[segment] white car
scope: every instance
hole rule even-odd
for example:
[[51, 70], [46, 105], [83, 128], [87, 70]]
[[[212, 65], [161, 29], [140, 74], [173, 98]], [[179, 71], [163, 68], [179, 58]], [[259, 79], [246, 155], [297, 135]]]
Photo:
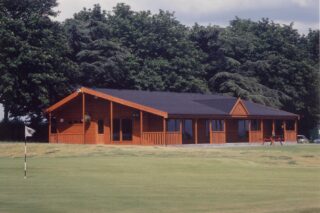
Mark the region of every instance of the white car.
[[318, 139], [314, 139], [313, 142], [314, 143], [320, 144], [320, 138], [316, 138]]
[[297, 135], [297, 142], [300, 143], [309, 143], [310, 142], [308, 138], [306, 136], [302, 135]]

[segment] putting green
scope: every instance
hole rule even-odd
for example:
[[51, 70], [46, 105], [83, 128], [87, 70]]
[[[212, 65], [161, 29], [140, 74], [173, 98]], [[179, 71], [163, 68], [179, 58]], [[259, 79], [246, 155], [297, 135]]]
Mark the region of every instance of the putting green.
[[156, 147], [128, 146], [28, 144], [28, 178], [23, 180], [23, 143], [0, 143], [0, 212], [19, 212], [24, 213], [49, 212], [140, 212], [216, 212], [223, 213], [246, 212], [296, 212], [311, 213], [320, 212], [320, 145], [275, 146], [214, 148]]

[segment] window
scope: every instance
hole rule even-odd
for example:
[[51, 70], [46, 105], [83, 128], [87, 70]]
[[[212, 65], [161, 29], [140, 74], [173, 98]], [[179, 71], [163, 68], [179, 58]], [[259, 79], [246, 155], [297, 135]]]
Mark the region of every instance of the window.
[[55, 134], [56, 132], [57, 134], [57, 121], [55, 117], [52, 117], [51, 120], [51, 133]]
[[224, 120], [212, 120], [212, 131], [224, 131]]
[[99, 119], [98, 122], [98, 134], [104, 134], [104, 120], [103, 119]]
[[180, 120], [176, 119], [168, 119], [167, 124], [167, 131], [170, 132], [176, 132], [180, 131]]
[[113, 141], [119, 141], [120, 139], [120, 119], [113, 119]]
[[132, 119], [122, 119], [122, 140], [132, 140]]
[[184, 120], [183, 131], [182, 133], [184, 141], [185, 140], [189, 140], [193, 138], [193, 131], [192, 120]]
[[295, 130], [295, 121], [293, 120], [287, 120], [286, 123], [286, 130]]
[[251, 120], [251, 130], [254, 131], [260, 131], [261, 130], [261, 126], [259, 125], [261, 124], [260, 120]]

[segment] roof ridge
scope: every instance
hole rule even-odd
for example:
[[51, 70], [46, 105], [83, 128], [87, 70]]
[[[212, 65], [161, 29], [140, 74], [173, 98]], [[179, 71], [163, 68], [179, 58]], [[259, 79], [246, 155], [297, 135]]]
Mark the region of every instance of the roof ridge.
[[98, 90], [106, 90], [121, 91], [125, 91], [140, 92], [157, 93], [164, 93], [177, 94], [182, 95], [180, 94], [187, 95], [201, 95], [205, 96], [205, 95], [222, 97], [229, 98], [237, 98], [232, 96], [216, 93], [205, 93], [187, 92], [183, 92], [171, 91], [167, 91], [149, 90], [131, 89], [122, 89], [106, 88], [96, 87], [92, 87], [89, 89]]

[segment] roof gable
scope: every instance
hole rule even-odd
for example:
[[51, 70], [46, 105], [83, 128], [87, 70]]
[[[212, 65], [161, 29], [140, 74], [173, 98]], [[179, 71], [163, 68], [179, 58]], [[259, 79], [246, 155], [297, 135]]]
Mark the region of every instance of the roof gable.
[[229, 114], [233, 116], [245, 116], [249, 115], [249, 113], [247, 109], [246, 108], [246, 107], [240, 98], [239, 97], [231, 110]]

